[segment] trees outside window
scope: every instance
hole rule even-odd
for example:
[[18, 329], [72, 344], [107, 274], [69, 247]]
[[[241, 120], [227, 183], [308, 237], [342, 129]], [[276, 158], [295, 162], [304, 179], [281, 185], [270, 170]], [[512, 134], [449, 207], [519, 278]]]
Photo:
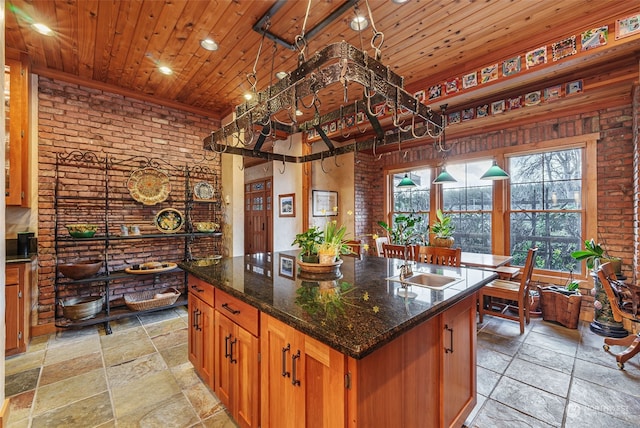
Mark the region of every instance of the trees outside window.
[[536, 268], [568, 272], [569, 271], [580, 272], [581, 266], [569, 255], [580, 248], [583, 222], [582, 202], [583, 149], [576, 149], [552, 151], [509, 157], [510, 187], [510, 247], [514, 265], [523, 265], [528, 249], [533, 246], [538, 246], [536, 261]]
[[452, 217], [452, 221], [456, 226], [454, 234], [455, 246], [461, 246], [465, 252], [486, 253], [492, 253], [492, 241], [493, 181], [479, 180], [492, 164], [492, 160], [481, 160], [447, 165], [447, 171], [458, 181], [454, 183], [442, 183], [443, 204], [442, 211]]
[[405, 177], [405, 172], [393, 174], [392, 179], [392, 223], [394, 218], [399, 215], [403, 215], [407, 216], [412, 214], [423, 219], [416, 226], [416, 237], [413, 241], [422, 241], [422, 237], [428, 241], [428, 233], [430, 202], [431, 171], [429, 167], [410, 171], [406, 173], [413, 181], [417, 185], [414, 187], [397, 187], [397, 184]]

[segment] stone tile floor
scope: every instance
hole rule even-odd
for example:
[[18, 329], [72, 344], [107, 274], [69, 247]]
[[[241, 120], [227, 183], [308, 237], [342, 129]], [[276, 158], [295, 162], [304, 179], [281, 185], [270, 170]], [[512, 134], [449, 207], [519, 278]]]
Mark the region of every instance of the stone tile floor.
[[[640, 358], [635, 357], [627, 362], [623, 370], [619, 370], [614, 357], [602, 349], [603, 337], [591, 332], [588, 323], [581, 323], [577, 331], [552, 323], [533, 318], [523, 334], [519, 335], [519, 325], [515, 322], [493, 317], [486, 317], [483, 325], [479, 325], [478, 338], [477, 367], [478, 404], [469, 418], [467, 426], [480, 428], [549, 427], [583, 428], [598, 427], [626, 428], [640, 426]], [[611, 347], [612, 351], [619, 352], [623, 347]]]
[[186, 308], [176, 308], [111, 323], [113, 334], [106, 335], [102, 326], [77, 330], [66, 330], [53, 335], [34, 338], [30, 344], [27, 353], [6, 359], [5, 395], [10, 398], [9, 427], [163, 427], [235, 427], [225, 409], [214, 394], [200, 381], [188, 359], [187, 346], [188, 317]]
[[[9, 427], [210, 427], [223, 428], [235, 426], [218, 400], [198, 378], [187, 358], [187, 312], [183, 307], [112, 323], [113, 335], [106, 335], [101, 327], [65, 331], [32, 340], [27, 353], [6, 359], [5, 395], [10, 398]], [[524, 335], [520, 335], [517, 323], [488, 316], [478, 332], [478, 403], [466, 426], [483, 428], [506, 427], [640, 427], [640, 357], [626, 363], [625, 370], [618, 370], [614, 358], [602, 350], [602, 338], [590, 332], [586, 323], [576, 331], [536, 319], [528, 326]]]

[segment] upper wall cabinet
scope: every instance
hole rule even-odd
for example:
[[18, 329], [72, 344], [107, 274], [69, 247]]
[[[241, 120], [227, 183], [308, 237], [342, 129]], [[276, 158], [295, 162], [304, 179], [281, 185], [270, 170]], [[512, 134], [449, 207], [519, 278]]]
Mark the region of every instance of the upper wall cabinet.
[[5, 187], [6, 205], [29, 207], [29, 173], [28, 114], [28, 69], [24, 62], [6, 58], [5, 65], [4, 88], [6, 149], [5, 170]]

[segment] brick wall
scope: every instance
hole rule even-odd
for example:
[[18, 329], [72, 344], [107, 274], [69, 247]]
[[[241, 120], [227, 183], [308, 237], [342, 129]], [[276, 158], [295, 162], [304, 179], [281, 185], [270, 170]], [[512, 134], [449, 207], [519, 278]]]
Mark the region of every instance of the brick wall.
[[[54, 298], [55, 264], [54, 229], [55, 225], [54, 194], [56, 153], [95, 151], [99, 156], [123, 159], [136, 155], [160, 159], [180, 172], [185, 166], [202, 165], [210, 168], [219, 180], [220, 170], [220, 160], [208, 151], [205, 161], [202, 139], [220, 124], [216, 121], [190, 113], [60, 81], [39, 77], [38, 141], [39, 211], [38, 247], [39, 261], [39, 275], [38, 324], [53, 323], [55, 306]], [[177, 260], [184, 252], [184, 241], [167, 239], [160, 239], [149, 245], [135, 245], [122, 263], [149, 258], [157, 260]], [[77, 179], [78, 185], [104, 182], [104, 171], [99, 169], [82, 169]], [[140, 282], [116, 282], [112, 284], [113, 295], [138, 290], [149, 285], [141, 278]], [[80, 250], [82, 258], [99, 254], [102, 249], [99, 245]], [[140, 213], [151, 218], [158, 207], [141, 207], [149, 212]], [[122, 223], [126, 222], [135, 213], [122, 213]], [[168, 282], [181, 282], [178, 275], [169, 276]], [[62, 191], [75, 191], [71, 185]], [[74, 292], [71, 288], [66, 294]]]

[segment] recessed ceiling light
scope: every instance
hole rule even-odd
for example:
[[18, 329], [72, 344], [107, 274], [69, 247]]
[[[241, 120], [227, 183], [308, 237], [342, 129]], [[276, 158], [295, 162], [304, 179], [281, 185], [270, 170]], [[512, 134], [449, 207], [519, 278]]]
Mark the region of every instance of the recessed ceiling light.
[[297, 109], [296, 108], [295, 115], [298, 116], [302, 116], [303, 114], [303, 112], [301, 110]]
[[410, 0], [392, 0], [393, 3], [399, 4], [403, 4], [409, 1]]
[[277, 78], [281, 80], [288, 76], [288, 73], [284, 71], [280, 71], [275, 74], [275, 75]]
[[354, 17], [350, 24], [351, 29], [355, 31], [360, 31], [366, 29], [368, 26], [368, 21], [365, 17], [361, 16], [357, 16], [355, 17]]
[[210, 51], [214, 51], [218, 50], [218, 45], [213, 39], [207, 38], [200, 42], [201, 47], [205, 49]]
[[162, 74], [169, 75], [173, 74], [173, 70], [167, 66], [160, 66], [158, 69]]
[[244, 96], [244, 98], [248, 101], [252, 99], [253, 97], [251, 93], [245, 93]]
[[49, 36], [53, 35], [53, 32], [47, 25], [39, 23], [35, 23], [31, 25], [37, 32], [43, 35]]

